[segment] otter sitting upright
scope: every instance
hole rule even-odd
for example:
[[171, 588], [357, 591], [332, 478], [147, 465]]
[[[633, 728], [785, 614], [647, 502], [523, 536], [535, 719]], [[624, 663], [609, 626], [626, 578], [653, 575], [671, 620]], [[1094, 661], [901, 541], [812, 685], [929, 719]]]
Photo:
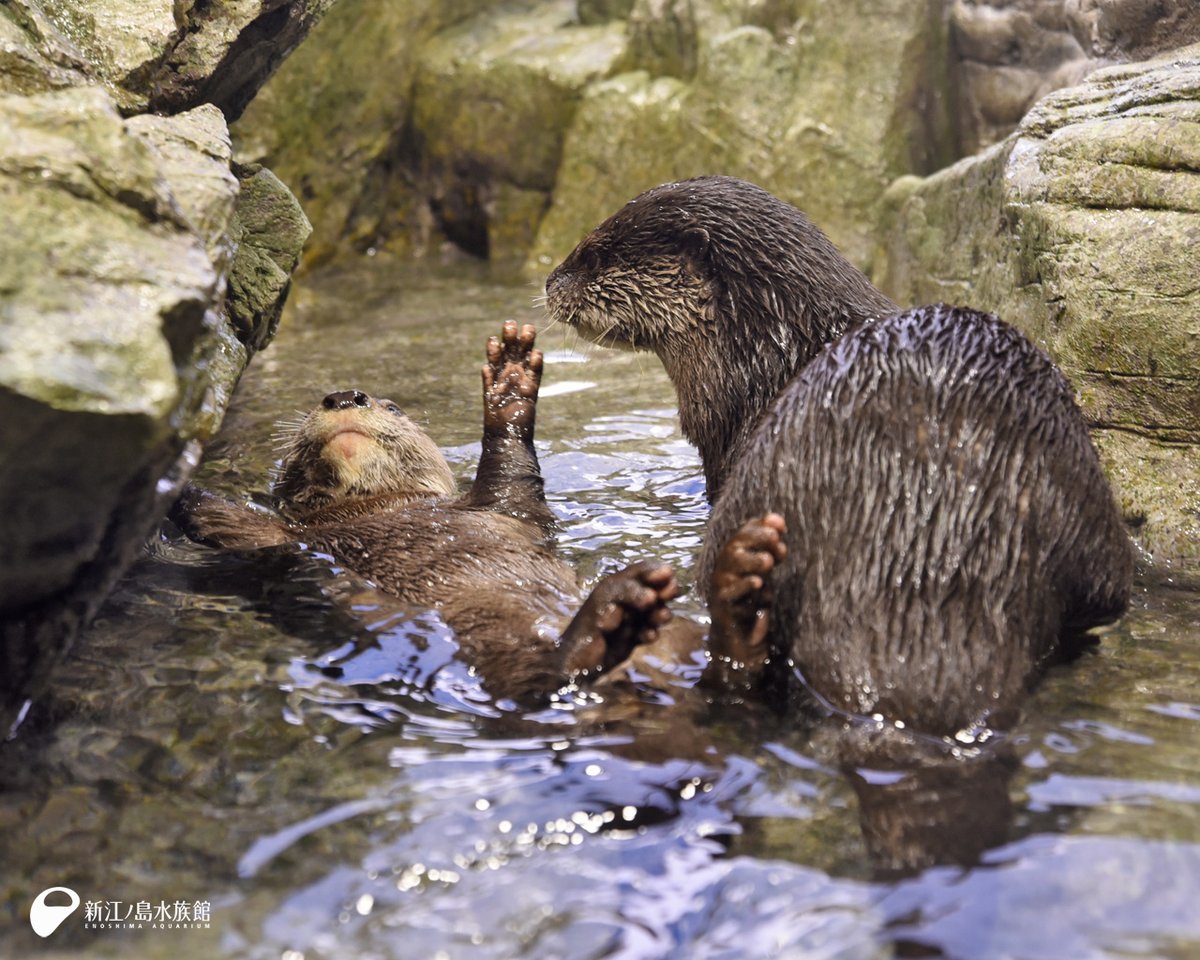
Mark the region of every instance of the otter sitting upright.
[[1087, 628], [1117, 619], [1127, 605], [1133, 565], [1128, 537], [1067, 382], [1047, 355], [995, 317], [967, 309], [923, 307], [900, 314], [800, 211], [750, 183], [727, 177], [704, 177], [661, 186], [640, 195], [591, 232], [546, 281], [549, 314], [600, 343], [655, 351], [677, 389], [682, 430], [701, 452], [713, 512], [697, 575], [703, 585], [722, 540], [745, 518], [771, 509], [786, 518], [790, 552], [777, 573], [770, 631], [762, 654], [790, 659], [812, 691], [840, 711], [884, 717], [941, 736], [982, 724], [1007, 726], [1040, 668]]
[[[695, 625], [671, 624], [667, 602], [679, 592], [669, 564], [639, 563], [604, 578], [570, 618], [581, 597], [574, 571], [553, 551], [548, 532], [554, 521], [545, 501], [533, 437], [543, 356], [534, 348], [535, 330], [509, 321], [500, 338], [489, 339], [484, 376], [484, 444], [474, 483], [468, 495], [457, 498], [451, 469], [432, 440], [393, 403], [355, 390], [332, 393], [300, 423], [287, 447], [273, 491], [280, 501], [280, 514], [266, 513], [189, 486], [171, 517], [193, 540], [228, 549], [255, 549], [301, 542], [329, 555], [408, 605], [436, 609], [455, 633], [464, 659], [476, 668], [493, 697], [522, 698], [551, 693], [574, 678], [592, 679], [615, 668], [639, 645], [662, 640], [668, 659], [678, 645], [695, 646], [701, 637]], [[713, 644], [733, 658], [763, 630], [760, 611], [767, 594], [763, 578], [783, 552], [778, 520], [767, 518], [746, 525], [727, 545], [715, 584]]]

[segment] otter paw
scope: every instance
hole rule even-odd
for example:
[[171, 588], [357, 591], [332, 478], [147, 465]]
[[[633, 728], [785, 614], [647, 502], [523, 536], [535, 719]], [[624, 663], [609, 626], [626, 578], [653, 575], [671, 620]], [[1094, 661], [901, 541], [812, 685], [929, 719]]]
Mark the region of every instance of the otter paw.
[[628, 657], [636, 646], [655, 641], [659, 629], [673, 617], [667, 603], [681, 593], [671, 565], [645, 562], [632, 565], [601, 580], [589, 596], [563, 635], [563, 648], [566, 654], [566, 668], [569, 675], [596, 675], [610, 670]]
[[519, 328], [515, 321], [509, 320], [504, 323], [500, 337], [490, 337], [486, 348], [487, 362], [482, 369], [485, 430], [532, 440], [535, 408], [543, 367], [543, 354], [535, 348], [536, 330], [531, 324]]
[[758, 671], [767, 660], [766, 636], [769, 626], [769, 612], [773, 597], [768, 575], [787, 553], [783, 537], [786, 530], [785, 522], [779, 514], [770, 513], [745, 523], [724, 546], [718, 557], [709, 582], [709, 605], [711, 618], [710, 651], [714, 661], [732, 668]]

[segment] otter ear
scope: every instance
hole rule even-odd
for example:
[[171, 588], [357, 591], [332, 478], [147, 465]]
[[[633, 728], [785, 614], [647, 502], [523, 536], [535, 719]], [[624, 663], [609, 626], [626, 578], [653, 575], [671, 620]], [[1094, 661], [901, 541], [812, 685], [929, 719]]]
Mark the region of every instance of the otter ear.
[[681, 236], [681, 245], [685, 253], [694, 261], [703, 260], [708, 250], [710, 239], [709, 233], [705, 228], [693, 225], [683, 230]]

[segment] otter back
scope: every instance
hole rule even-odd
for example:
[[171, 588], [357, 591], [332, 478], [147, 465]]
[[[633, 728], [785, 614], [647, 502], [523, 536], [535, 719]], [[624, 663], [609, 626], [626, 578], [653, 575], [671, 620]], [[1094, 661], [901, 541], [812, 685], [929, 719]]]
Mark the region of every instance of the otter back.
[[864, 324], [824, 350], [781, 391], [741, 447], [715, 505], [696, 581], [706, 583], [717, 549], [746, 518], [772, 509], [785, 515], [789, 550], [776, 580], [770, 642], [773, 652], [791, 657], [812, 688], [837, 707], [858, 714], [879, 714], [931, 733], [946, 734], [983, 721], [1005, 725], [1040, 666], [1060, 648], [1060, 638], [1117, 618], [1127, 605], [1132, 563], [1130, 545], [1069, 386], [1047, 355], [997, 318], [965, 309], [925, 307]]

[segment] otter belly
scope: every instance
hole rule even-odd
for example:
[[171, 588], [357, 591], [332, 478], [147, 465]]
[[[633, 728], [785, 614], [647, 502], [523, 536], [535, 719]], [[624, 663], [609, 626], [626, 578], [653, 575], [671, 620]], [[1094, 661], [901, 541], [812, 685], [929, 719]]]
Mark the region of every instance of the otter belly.
[[865, 324], [819, 353], [773, 401], [746, 442], [714, 506], [697, 580], [704, 583], [718, 548], [746, 518], [772, 509], [785, 515], [789, 552], [777, 575], [770, 642], [774, 655], [790, 657], [810, 688], [839, 710], [880, 715], [927, 732], [947, 735], [975, 724], [1007, 725], [1040, 666], [1060, 649], [1063, 637], [1118, 617], [1128, 601], [1132, 562], [1130, 543], [1067, 382], [1045, 354], [996, 318], [969, 310], [926, 307]]
[[564, 601], [579, 601], [574, 571], [544, 544], [544, 535], [535, 525], [492, 511], [464, 509], [455, 502], [439, 503], [422, 500], [390, 510], [327, 524], [311, 524], [307, 540], [312, 547], [329, 553], [359, 575], [367, 577], [393, 596], [415, 605], [438, 606], [493, 590], [525, 595], [532, 616], [551, 608], [558, 612]]

